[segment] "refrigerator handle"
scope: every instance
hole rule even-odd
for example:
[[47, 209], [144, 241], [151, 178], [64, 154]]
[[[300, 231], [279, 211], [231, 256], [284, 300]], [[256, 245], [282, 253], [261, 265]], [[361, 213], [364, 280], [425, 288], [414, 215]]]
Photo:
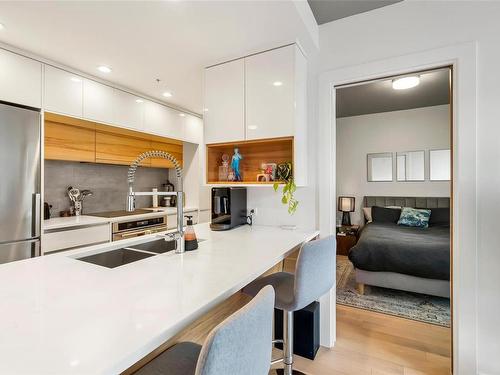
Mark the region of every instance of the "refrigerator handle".
[[38, 240], [33, 242], [32, 241], [31, 248], [31, 257], [36, 257], [41, 256], [41, 254], [40, 241]]
[[32, 232], [34, 237], [39, 237], [40, 235], [41, 219], [41, 197], [40, 193], [36, 193], [34, 194], [33, 195], [33, 205], [32, 209], [33, 221], [33, 228]]

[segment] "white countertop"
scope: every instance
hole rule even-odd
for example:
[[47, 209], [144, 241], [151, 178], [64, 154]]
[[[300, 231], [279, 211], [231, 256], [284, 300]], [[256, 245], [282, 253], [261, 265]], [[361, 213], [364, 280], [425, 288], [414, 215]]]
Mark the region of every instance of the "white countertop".
[[0, 374], [119, 374], [225, 299], [288, 255], [296, 246], [315, 237], [317, 232], [288, 231], [277, 227], [243, 226], [226, 232], [211, 232], [207, 223], [195, 227], [198, 238], [207, 240], [200, 243], [198, 250], [180, 255], [172, 252], [155, 256], [112, 269], [91, 264], [74, 259], [85, 254], [96, 253], [157, 238], [153, 235], [96, 246], [0, 265], [0, 310], [2, 314], [0, 321]]
[[[154, 207], [144, 208], [147, 210], [160, 210], [164, 212], [168, 215], [176, 214], [178, 212], [177, 211], [176, 207], [165, 207], [159, 206], [159, 207], [152, 208]], [[196, 207], [184, 207], [183, 211], [185, 212], [183, 213], [196, 211], [199, 209]]]

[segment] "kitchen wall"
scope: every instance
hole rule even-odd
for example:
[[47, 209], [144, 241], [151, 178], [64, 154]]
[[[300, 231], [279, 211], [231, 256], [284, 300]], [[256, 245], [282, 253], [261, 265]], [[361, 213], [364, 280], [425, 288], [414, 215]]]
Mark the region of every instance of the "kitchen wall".
[[500, 71], [497, 64], [500, 59], [500, 25], [498, 21], [500, 2], [454, 1], [404, 1], [396, 4], [320, 26], [321, 70], [325, 71], [419, 52], [465, 42], [475, 41], [477, 45], [476, 95], [477, 99], [476, 162], [477, 248], [463, 249], [472, 257], [477, 257], [477, 301], [471, 301], [478, 314], [477, 334], [466, 338], [477, 345], [478, 369], [470, 374], [500, 375], [500, 361], [498, 355], [500, 351], [500, 321], [498, 317], [500, 309], [500, 274], [498, 270], [500, 263], [498, 216], [500, 209], [500, 176], [498, 165], [500, 158], [500, 127], [498, 123], [500, 108], [498, 104], [498, 89], [500, 85]]
[[[46, 160], [45, 165], [44, 190], [45, 201], [53, 206], [51, 211], [52, 217], [59, 216], [60, 211], [69, 209], [70, 203], [66, 190], [69, 185], [81, 189], [90, 189], [95, 195], [86, 198], [83, 204], [83, 213], [117, 210], [124, 210], [128, 188], [127, 177], [128, 166], [86, 163]], [[136, 175], [135, 190], [149, 191], [154, 187], [160, 188], [169, 175], [169, 169], [157, 168], [139, 168]], [[136, 197], [137, 208], [152, 206], [152, 197]], [[175, 178], [170, 181], [175, 184]]]
[[[445, 149], [450, 147], [450, 129], [449, 104], [431, 107], [347, 117], [337, 119], [337, 146], [336, 150], [337, 162], [336, 190], [338, 195], [354, 196], [356, 200], [356, 211], [351, 214], [351, 219], [354, 224], [363, 224], [362, 201], [364, 196], [369, 195], [396, 196], [429, 196], [450, 197], [450, 183], [427, 180], [423, 182], [367, 182], [367, 153], [413, 151], [435, 149]], [[428, 155], [426, 151], [426, 176], [428, 176]], [[341, 218], [341, 213], [337, 211], [337, 217]]]

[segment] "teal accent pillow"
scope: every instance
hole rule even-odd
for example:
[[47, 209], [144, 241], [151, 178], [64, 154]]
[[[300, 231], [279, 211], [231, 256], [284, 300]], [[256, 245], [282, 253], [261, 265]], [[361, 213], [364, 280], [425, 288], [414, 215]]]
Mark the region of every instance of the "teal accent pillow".
[[412, 227], [428, 228], [429, 224], [429, 220], [431, 215], [431, 210], [423, 209], [418, 209], [407, 207], [403, 207], [401, 213], [399, 220], [397, 224], [400, 225]]

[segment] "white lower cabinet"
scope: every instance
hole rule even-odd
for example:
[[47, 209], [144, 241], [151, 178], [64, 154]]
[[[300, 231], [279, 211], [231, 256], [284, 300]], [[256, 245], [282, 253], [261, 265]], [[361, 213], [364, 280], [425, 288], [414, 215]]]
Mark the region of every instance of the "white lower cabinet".
[[42, 237], [42, 250], [44, 254], [54, 251], [57, 251], [96, 244], [110, 242], [111, 238], [111, 229], [109, 223], [92, 226], [66, 228], [59, 230], [52, 230], [44, 233]]
[[32, 59], [21, 56], [0, 48], [0, 101], [3, 101], [37, 108], [41, 108], [42, 104], [42, 63]]

